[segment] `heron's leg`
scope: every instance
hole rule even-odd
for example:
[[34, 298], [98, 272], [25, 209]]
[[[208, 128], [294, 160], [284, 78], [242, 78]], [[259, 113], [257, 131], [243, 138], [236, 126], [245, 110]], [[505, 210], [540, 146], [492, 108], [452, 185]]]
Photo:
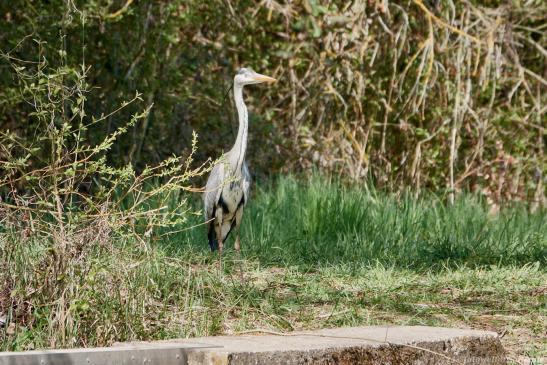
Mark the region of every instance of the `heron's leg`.
[[215, 215], [215, 232], [218, 244], [219, 254], [219, 266], [221, 269], [221, 260], [223, 248], [222, 231], [222, 226], [223, 212], [222, 207], [218, 207], [216, 210]]
[[239, 262], [239, 270], [240, 278], [243, 282], [244, 278], [243, 273], [243, 269], [242, 267], [243, 263], [241, 259], [240, 248], [240, 225], [242, 220], [243, 210], [243, 206], [240, 206], [237, 210], [235, 216], [235, 226], [236, 234], [234, 247], [236, 251], [237, 262], [238, 260]]
[[234, 247], [238, 256], [238, 260], [239, 259], [240, 251], [240, 225], [242, 220], [243, 212], [243, 208], [241, 205], [237, 210], [235, 216], [235, 226], [236, 236], [235, 243]]
[[235, 247], [234, 245], [237, 254], [239, 257], [240, 251], [240, 240], [239, 231], [237, 231], [235, 242]]

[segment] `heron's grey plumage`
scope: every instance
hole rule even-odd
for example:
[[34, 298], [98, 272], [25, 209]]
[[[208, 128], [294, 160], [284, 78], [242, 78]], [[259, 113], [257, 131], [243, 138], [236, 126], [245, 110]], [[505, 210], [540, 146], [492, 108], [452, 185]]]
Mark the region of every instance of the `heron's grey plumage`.
[[[215, 225], [216, 209], [223, 209], [221, 229], [222, 235], [222, 243], [226, 240], [233, 227], [237, 223], [241, 223], [235, 221], [238, 210], [242, 211], [249, 199], [249, 195], [251, 179], [248, 168], [246, 163], [243, 163], [240, 172], [231, 171], [229, 163], [220, 161], [213, 169], [207, 182], [204, 197], [205, 219], [208, 221], [212, 220], [209, 225]], [[211, 248], [216, 250], [216, 244], [210, 241]], [[229, 160], [229, 156], [225, 156], [226, 160]], [[214, 226], [209, 228], [214, 231]], [[214, 238], [218, 241], [218, 236]]]
[[208, 239], [212, 251], [218, 247], [221, 252], [223, 243], [227, 238], [232, 229], [236, 228], [236, 241], [235, 248], [239, 252], [239, 229], [244, 208], [248, 201], [251, 179], [245, 160], [245, 156], [247, 145], [248, 117], [247, 109], [244, 103], [242, 90], [244, 85], [265, 82], [271, 82], [276, 80], [263, 75], [260, 75], [249, 69], [240, 69], [234, 78], [234, 98], [238, 112], [239, 124], [238, 134], [234, 145], [228, 153], [224, 154], [212, 170], [207, 182], [204, 195], [204, 214], [209, 226]]

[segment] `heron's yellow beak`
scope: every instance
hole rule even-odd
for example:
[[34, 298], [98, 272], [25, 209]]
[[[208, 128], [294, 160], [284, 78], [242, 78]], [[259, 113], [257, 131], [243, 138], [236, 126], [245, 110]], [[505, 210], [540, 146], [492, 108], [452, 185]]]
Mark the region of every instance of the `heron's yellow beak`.
[[257, 74], [252, 77], [256, 80], [256, 81], [269, 83], [273, 83], [277, 81], [276, 79], [271, 77], [260, 74]]

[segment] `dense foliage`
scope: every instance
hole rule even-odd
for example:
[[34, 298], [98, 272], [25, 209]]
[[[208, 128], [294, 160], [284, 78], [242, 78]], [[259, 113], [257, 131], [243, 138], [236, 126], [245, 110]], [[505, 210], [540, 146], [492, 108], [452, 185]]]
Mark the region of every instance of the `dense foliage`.
[[357, 1], [353, 3], [307, 0], [297, 2], [209, 0], [205, 1], [54, 1], [32, 3], [4, 2], [1, 6], [0, 41], [2, 54], [0, 80], [0, 130], [9, 129], [24, 140], [34, 137], [38, 124], [28, 92], [15, 75], [13, 67], [24, 67], [29, 74], [36, 71], [38, 63], [49, 70], [61, 67], [78, 70], [84, 65], [90, 90], [85, 96], [87, 117], [102, 115], [140, 91], [144, 100], [86, 130], [88, 141], [99, 141], [125, 123], [133, 113], [153, 104], [149, 114], [113, 147], [108, 158], [117, 166], [130, 162], [139, 170], [172, 154], [182, 155], [190, 150], [193, 129], [201, 136], [197, 158], [203, 160], [231, 146], [237, 126], [231, 101], [224, 98], [235, 69], [243, 64], [280, 79], [273, 88], [255, 87], [247, 96], [252, 114], [249, 159], [256, 174], [306, 170], [313, 166], [356, 180], [371, 178], [379, 185], [397, 191], [406, 187], [442, 189], [450, 195], [463, 187], [482, 192], [496, 203], [505, 200], [543, 201], [546, 67], [545, 34], [544, 22], [547, 6], [543, 1], [514, 1], [509, 3], [494, 1]]

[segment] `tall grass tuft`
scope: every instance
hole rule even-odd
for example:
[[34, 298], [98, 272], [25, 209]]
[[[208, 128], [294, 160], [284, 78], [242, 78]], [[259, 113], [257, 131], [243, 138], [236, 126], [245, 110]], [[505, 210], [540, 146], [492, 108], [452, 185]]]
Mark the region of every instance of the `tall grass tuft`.
[[366, 263], [377, 260], [398, 265], [428, 267], [444, 262], [476, 264], [521, 263], [531, 261], [545, 261], [547, 253], [547, 229], [544, 212], [529, 213], [525, 207], [516, 206], [505, 210], [495, 216], [490, 216], [488, 206], [472, 195], [462, 195], [453, 206], [449, 207], [432, 193], [416, 199], [410, 193], [398, 197], [363, 187], [342, 185], [336, 181], [314, 176], [305, 183], [298, 183], [292, 178], [281, 179], [277, 186], [265, 187], [251, 205], [250, 220], [246, 226], [245, 235], [249, 252], [262, 258], [285, 263], [332, 264], [347, 262]]

